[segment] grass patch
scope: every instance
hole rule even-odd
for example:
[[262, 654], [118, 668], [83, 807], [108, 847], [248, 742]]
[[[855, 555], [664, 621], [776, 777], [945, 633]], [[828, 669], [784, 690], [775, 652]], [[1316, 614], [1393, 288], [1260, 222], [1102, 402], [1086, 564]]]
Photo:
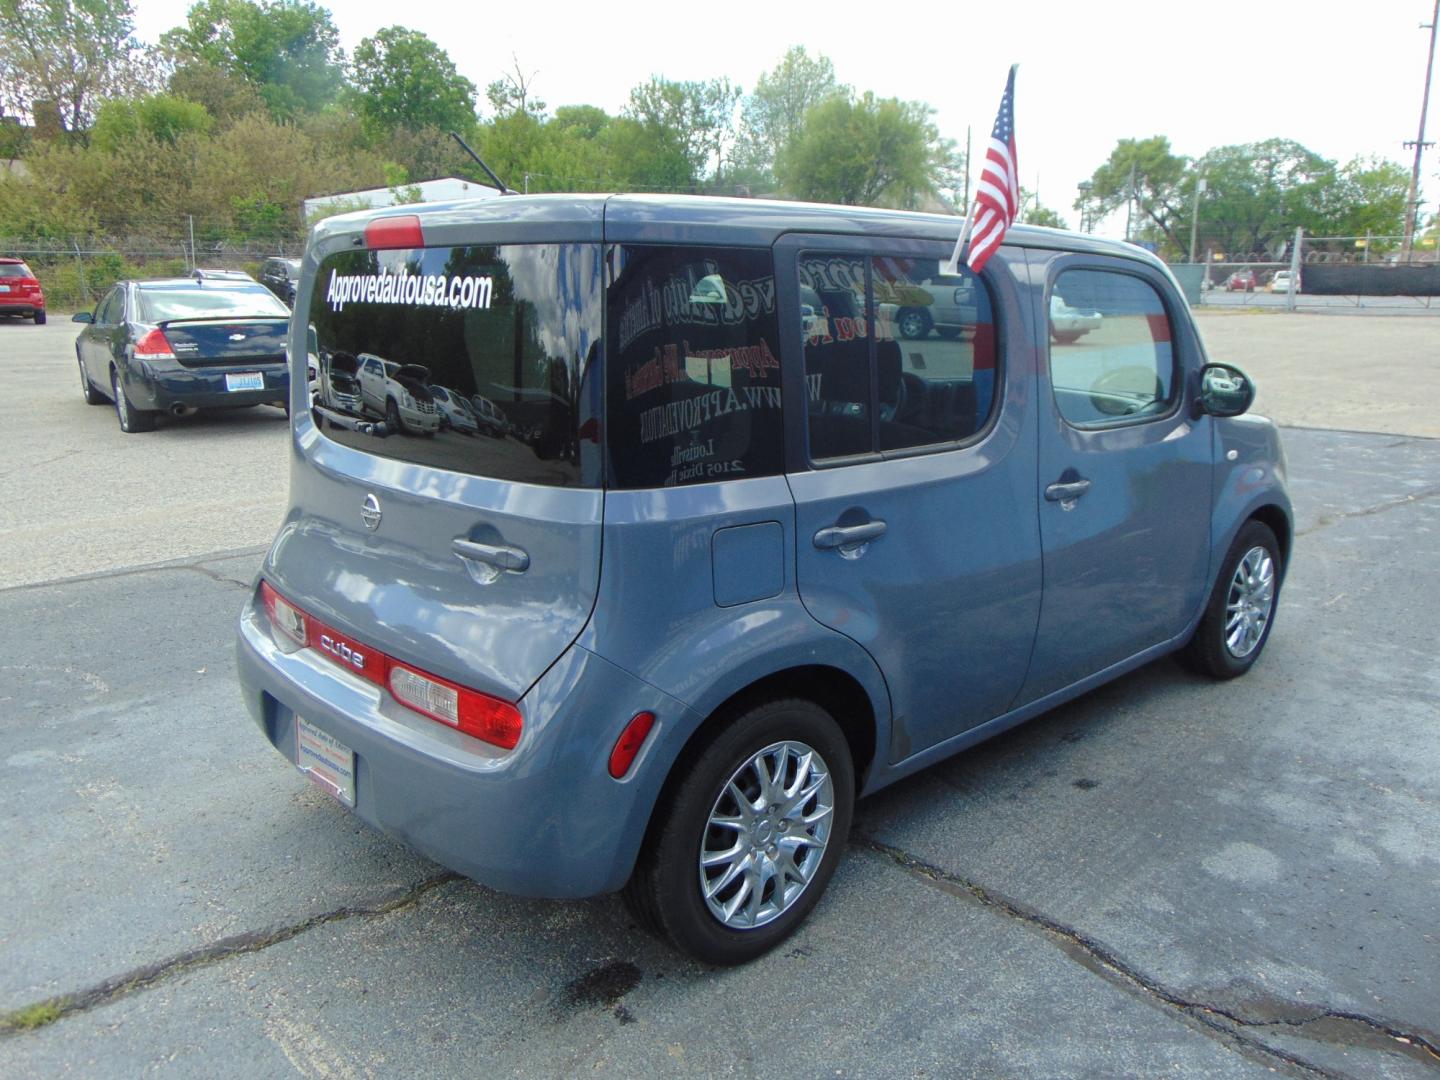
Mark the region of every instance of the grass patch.
[[66, 1002], [62, 997], [39, 1002], [0, 1016], [0, 1032], [25, 1032], [39, 1029], [59, 1019], [63, 1013]]

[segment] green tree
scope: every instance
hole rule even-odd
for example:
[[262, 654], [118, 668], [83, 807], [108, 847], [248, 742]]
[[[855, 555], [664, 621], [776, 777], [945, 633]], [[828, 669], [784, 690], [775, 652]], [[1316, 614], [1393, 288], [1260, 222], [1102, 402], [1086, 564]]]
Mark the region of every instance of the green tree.
[[953, 191], [960, 163], [951, 140], [942, 139], [931, 119], [934, 110], [921, 103], [879, 98], [868, 92], [859, 97], [843, 96], [824, 101], [807, 112], [803, 127], [776, 165], [779, 178], [791, 193], [804, 199], [859, 205], [913, 208]]
[[1330, 236], [1349, 237], [1362, 237], [1368, 234], [1379, 236], [1398, 236], [1403, 232], [1409, 177], [1407, 170], [1395, 162], [1370, 158], [1355, 158], [1340, 169], [1336, 177], [1336, 193], [1330, 218], [1316, 230]]
[[539, 118], [545, 114], [546, 103], [533, 96], [533, 80], [536, 73], [525, 74], [516, 56], [512, 54], [513, 72], [507, 72], [498, 79], [488, 84], [486, 94], [496, 117], [507, 116], [517, 112]]
[[113, 152], [123, 143], [144, 135], [161, 142], [173, 145], [186, 133], [207, 134], [213, 125], [213, 118], [203, 106], [169, 94], [153, 94], [133, 99], [118, 98], [101, 103], [91, 134], [92, 145], [103, 151]]
[[204, 106], [220, 129], [227, 127], [242, 117], [266, 110], [265, 102], [252, 84], [240, 77], [204, 63], [186, 63], [174, 69], [168, 81], [169, 93]]
[[423, 33], [392, 25], [361, 41], [355, 51], [351, 68], [356, 110], [369, 130], [377, 134], [396, 128], [434, 127], [468, 134], [475, 124], [475, 84], [459, 74], [448, 54]]
[[1146, 221], [1176, 250], [1184, 250], [1180, 232], [1189, 223], [1190, 205], [1186, 198], [1193, 190], [1188, 160], [1173, 153], [1168, 139], [1159, 135], [1144, 139], [1121, 139], [1104, 164], [1097, 168], [1090, 179], [1089, 196], [1077, 200], [1073, 207], [1085, 216], [1097, 221], [1124, 206], [1133, 199], [1140, 217], [1140, 223], [1132, 226], [1134, 233], [1139, 236]]
[[0, 0], [0, 105], [19, 114], [33, 114], [36, 102], [52, 102], [66, 130], [77, 133], [89, 127], [100, 99], [130, 92], [147, 82], [140, 63], [141, 47], [133, 36], [133, 9], [129, 0]]
[[754, 91], [745, 99], [742, 112], [745, 133], [743, 143], [746, 162], [762, 170], [772, 170], [775, 162], [801, 131], [806, 113], [821, 102], [844, 95], [849, 91], [837, 82], [832, 62], [822, 54], [811, 58], [804, 46], [798, 45], [790, 48], [774, 69], [759, 76]]
[[678, 82], [653, 76], [649, 81], [632, 89], [622, 116], [640, 125], [646, 134], [641, 143], [650, 142], [661, 158], [678, 153], [688, 165], [688, 182], [694, 184], [706, 177], [722, 173], [726, 167], [728, 152], [736, 140], [735, 113], [742, 90], [725, 78]]
[[1311, 232], [1327, 231], [1323, 224], [1336, 214], [1335, 164], [1293, 141], [1277, 138], [1255, 143], [1220, 147], [1211, 150], [1197, 162], [1198, 171], [1205, 176], [1208, 189], [1201, 201], [1199, 221], [1204, 244], [1236, 258], [1278, 256], [1292, 239], [1296, 226]]
[[162, 45], [181, 63], [203, 63], [243, 79], [258, 91], [274, 117], [287, 118], [318, 109], [334, 101], [343, 83], [343, 56], [336, 29], [327, 10], [306, 0], [202, 0], [190, 8], [186, 24], [162, 35]]
[[1021, 209], [1018, 219], [1021, 223], [1063, 229], [1068, 227], [1057, 211], [1040, 203], [1038, 196], [1021, 187]]

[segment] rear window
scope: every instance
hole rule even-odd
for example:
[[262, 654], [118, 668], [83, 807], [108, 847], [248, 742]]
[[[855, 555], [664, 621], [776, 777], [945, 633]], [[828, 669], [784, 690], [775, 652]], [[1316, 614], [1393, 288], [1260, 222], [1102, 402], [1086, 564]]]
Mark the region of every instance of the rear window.
[[324, 434], [338, 442], [377, 455], [478, 476], [552, 486], [598, 486], [601, 475], [597, 388], [592, 391], [589, 373], [598, 360], [601, 332], [601, 248], [595, 244], [533, 244], [341, 252], [324, 260], [314, 285], [309, 315], [313, 353], [309, 363], [314, 418]]
[[22, 263], [0, 263], [0, 278], [29, 278], [34, 276], [26, 264]]
[[262, 287], [239, 289], [209, 285], [190, 288], [140, 288], [139, 293], [142, 321], [153, 323], [191, 318], [238, 317], [289, 317], [289, 310], [267, 290]]
[[610, 485], [619, 488], [664, 487], [778, 474], [784, 465], [778, 330], [772, 260], [768, 250], [634, 246], [614, 249], [607, 299], [608, 315], [607, 405]]

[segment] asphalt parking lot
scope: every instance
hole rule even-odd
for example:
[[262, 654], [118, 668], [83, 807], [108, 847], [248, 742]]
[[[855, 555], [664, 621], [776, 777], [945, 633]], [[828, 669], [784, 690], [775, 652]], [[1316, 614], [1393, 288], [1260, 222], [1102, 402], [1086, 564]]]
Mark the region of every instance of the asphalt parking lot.
[[68, 324], [0, 326], [0, 424], [5, 440], [0, 579], [0, 831], [0, 1076], [734, 1075], [739, 1076], [1434, 1076], [1440, 1069], [1440, 685], [1435, 663], [1440, 584], [1440, 446], [1433, 407], [1440, 398], [1440, 319], [1226, 314], [1201, 317], [1212, 355], [1246, 366], [1261, 384], [1260, 408], [1284, 422], [1298, 526], [1297, 550], [1265, 657], [1245, 679], [1213, 685], [1163, 660], [860, 804], [849, 853], [818, 912], [782, 949], [741, 970], [714, 971], [686, 962], [636, 930], [613, 898], [569, 904], [515, 900], [454, 876], [367, 829], [303, 781], [252, 727], [233, 682], [233, 621], [285, 505], [287, 429], [273, 408], [173, 422], [151, 435], [121, 436], [111, 411], [82, 404]]

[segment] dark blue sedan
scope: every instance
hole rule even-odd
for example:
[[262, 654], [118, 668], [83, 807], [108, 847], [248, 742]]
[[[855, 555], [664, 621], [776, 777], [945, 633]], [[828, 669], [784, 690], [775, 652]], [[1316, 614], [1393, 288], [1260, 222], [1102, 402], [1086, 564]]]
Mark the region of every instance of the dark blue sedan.
[[285, 353], [289, 311], [270, 291], [244, 274], [198, 271], [193, 278], [118, 282], [91, 312], [76, 313], [74, 321], [87, 324], [76, 340], [76, 349], [84, 400], [93, 406], [113, 402], [121, 430], [130, 433], [152, 430], [161, 414], [186, 416], [201, 408], [238, 408], [268, 403], [283, 407], [288, 405], [289, 377]]

